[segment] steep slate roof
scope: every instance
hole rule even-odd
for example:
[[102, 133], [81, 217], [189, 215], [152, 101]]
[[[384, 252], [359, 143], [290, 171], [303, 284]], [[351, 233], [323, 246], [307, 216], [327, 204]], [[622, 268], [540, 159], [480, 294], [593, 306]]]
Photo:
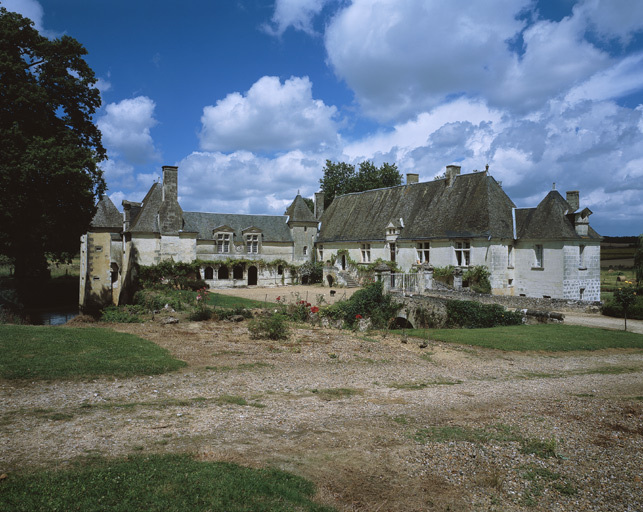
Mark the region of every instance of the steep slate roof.
[[552, 190], [545, 197], [536, 208], [516, 209], [516, 231], [519, 239], [548, 239], [552, 240], [594, 238], [601, 238], [593, 229], [589, 228], [587, 237], [582, 237], [576, 233], [573, 221], [567, 214], [573, 211], [571, 207], [558, 191]]
[[452, 186], [448, 188], [446, 179], [431, 181], [344, 195], [336, 198], [322, 216], [318, 242], [384, 240], [386, 227], [392, 219], [402, 219], [404, 225], [398, 240], [419, 240], [423, 239], [492, 237], [513, 238], [512, 210], [515, 206], [495, 180], [485, 172], [456, 176]]
[[234, 230], [235, 240], [242, 240], [242, 233], [246, 228], [255, 227], [261, 230], [263, 237], [263, 242], [292, 242], [291, 232], [286, 223], [288, 217], [284, 216], [256, 215], [234, 214], [227, 214], [192, 212], [183, 212], [184, 226], [183, 232], [197, 232], [197, 239], [202, 239], [213, 240], [213, 230], [218, 227], [226, 225], [231, 227]]
[[123, 227], [123, 218], [121, 214], [107, 195], [104, 195], [98, 203], [97, 206], [97, 210], [91, 222], [92, 228], [114, 229], [118, 231], [121, 231]]
[[131, 224], [130, 231], [134, 233], [148, 232], [159, 233], [158, 214], [162, 201], [162, 185], [159, 183], [154, 183], [143, 200], [141, 209], [136, 219], [132, 220]]
[[285, 215], [289, 216], [289, 222], [309, 222], [317, 224], [318, 222], [313, 213], [303, 199], [301, 195], [298, 194], [293, 201], [286, 211]]

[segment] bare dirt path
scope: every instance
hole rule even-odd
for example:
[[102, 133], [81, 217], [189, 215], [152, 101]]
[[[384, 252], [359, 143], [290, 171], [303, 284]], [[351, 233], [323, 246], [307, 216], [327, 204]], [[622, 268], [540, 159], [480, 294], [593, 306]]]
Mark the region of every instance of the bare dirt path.
[[[0, 474], [35, 466], [65, 467], [76, 458], [93, 455], [124, 456], [133, 453], [188, 452], [204, 460], [227, 460], [250, 466], [274, 466], [305, 476], [318, 484], [320, 500], [342, 511], [523, 511], [643, 511], [643, 350], [616, 350], [565, 354], [503, 352], [431, 342], [423, 349], [415, 339], [314, 328], [293, 329], [287, 341], [251, 340], [245, 322], [186, 322], [171, 326], [154, 323], [105, 326], [153, 340], [189, 366], [172, 374], [124, 379], [104, 378], [87, 381], [21, 382], [0, 380]], [[278, 296], [315, 303], [319, 294], [329, 303], [341, 297], [342, 289], [332, 298], [327, 287], [292, 287], [268, 289], [241, 289], [242, 296], [273, 302]], [[586, 325], [595, 317], [580, 317]]]
[[[316, 306], [321, 302], [324, 304], [331, 304], [351, 297], [351, 295], [360, 288], [331, 288], [318, 285], [307, 286], [301, 285], [265, 287], [249, 287], [218, 289], [211, 290], [212, 292], [224, 295], [241, 297], [274, 304], [278, 298], [284, 299], [290, 303], [300, 300], [305, 300]], [[331, 290], [335, 292], [331, 294]]]

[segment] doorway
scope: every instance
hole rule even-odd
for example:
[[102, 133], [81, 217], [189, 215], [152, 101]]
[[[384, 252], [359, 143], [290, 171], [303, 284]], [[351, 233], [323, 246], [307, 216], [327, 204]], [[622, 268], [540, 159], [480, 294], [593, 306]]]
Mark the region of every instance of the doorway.
[[248, 284], [249, 286], [258, 284], [258, 271], [256, 266], [250, 266], [248, 269]]

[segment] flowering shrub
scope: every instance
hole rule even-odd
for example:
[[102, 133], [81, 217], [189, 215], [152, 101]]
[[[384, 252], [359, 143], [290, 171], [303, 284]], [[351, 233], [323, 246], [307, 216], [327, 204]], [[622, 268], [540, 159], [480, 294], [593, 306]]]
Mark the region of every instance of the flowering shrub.
[[397, 316], [397, 312], [401, 306], [392, 302], [391, 296], [383, 293], [383, 286], [381, 282], [376, 282], [357, 291], [347, 300], [338, 302], [324, 309], [321, 313], [325, 316], [335, 320], [343, 320], [347, 327], [351, 327], [362, 318], [361, 312], [368, 312], [368, 315], [374, 327], [386, 327], [389, 318]]
[[300, 321], [302, 322], [308, 320], [311, 307], [310, 303], [304, 300], [299, 300], [294, 304], [290, 305], [288, 309], [288, 313], [289, 317], [296, 321]]
[[208, 297], [209, 291], [206, 286], [202, 288], [197, 290], [195, 298], [195, 304], [194, 311], [189, 315], [189, 319], [193, 321], [197, 321], [208, 320], [211, 318], [213, 313], [211, 308], [207, 304]]

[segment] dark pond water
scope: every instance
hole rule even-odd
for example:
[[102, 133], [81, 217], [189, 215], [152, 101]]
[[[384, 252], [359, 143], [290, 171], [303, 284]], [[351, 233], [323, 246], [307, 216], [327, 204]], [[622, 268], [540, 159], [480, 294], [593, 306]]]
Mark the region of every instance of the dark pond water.
[[30, 310], [26, 311], [26, 315], [28, 323], [34, 325], [62, 325], [79, 314], [77, 306], [76, 308], [54, 309], [46, 309]]

